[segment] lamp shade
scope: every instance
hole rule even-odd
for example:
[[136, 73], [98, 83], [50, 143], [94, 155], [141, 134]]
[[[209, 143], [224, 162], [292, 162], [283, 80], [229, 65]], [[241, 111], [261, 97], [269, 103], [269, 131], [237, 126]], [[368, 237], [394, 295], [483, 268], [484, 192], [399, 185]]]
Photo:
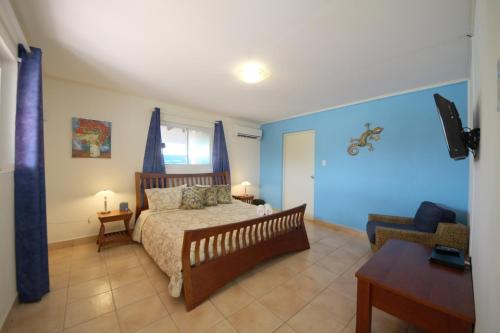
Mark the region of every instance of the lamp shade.
[[101, 190], [94, 195], [96, 196], [107, 196], [114, 193], [114, 192], [108, 189], [105, 189]]
[[240, 184], [243, 186], [251, 186], [252, 184], [248, 181], [244, 181]]

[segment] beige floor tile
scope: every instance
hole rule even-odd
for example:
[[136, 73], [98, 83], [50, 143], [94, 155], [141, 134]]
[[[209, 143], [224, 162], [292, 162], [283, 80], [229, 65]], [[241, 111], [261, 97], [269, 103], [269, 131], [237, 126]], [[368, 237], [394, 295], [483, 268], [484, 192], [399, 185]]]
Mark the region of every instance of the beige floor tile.
[[339, 276], [349, 269], [352, 264], [347, 264], [343, 262], [339, 261], [337, 257], [330, 255], [329, 255], [317, 262], [317, 264], [326, 269], [332, 273], [336, 276]]
[[330, 258], [335, 259], [340, 262], [350, 266], [354, 265], [361, 257], [356, 253], [354, 253], [350, 251], [348, 246], [346, 246], [338, 249], [327, 256]]
[[335, 249], [339, 248], [348, 242], [347, 241], [344, 237], [343, 237], [336, 235], [329, 235], [318, 242], [319, 244], [327, 246], [333, 249]]
[[246, 307], [233, 314], [227, 318], [233, 327], [240, 333], [267, 332], [272, 332], [278, 328], [283, 322], [283, 321], [276, 316], [257, 301], [255, 301]]
[[327, 287], [325, 286], [321, 286], [316, 283], [313, 279], [307, 276], [303, 275], [299, 275], [284, 283], [282, 286], [287, 289], [296, 291], [298, 295], [306, 301], [310, 301], [324, 289]]
[[65, 330], [64, 333], [120, 333], [120, 329], [115, 311], [108, 313], [91, 320], [75, 326], [71, 328]]
[[215, 295], [211, 297], [211, 301], [222, 314], [226, 317], [235, 312], [246, 306], [255, 300], [250, 294], [246, 292], [244, 288], [235, 283], [232, 283], [216, 293]]
[[60, 274], [56, 275], [51, 275], [49, 276], [50, 288], [51, 291], [54, 291], [67, 288], [69, 284], [69, 280], [70, 272]]
[[313, 263], [318, 261], [322, 259], [330, 253], [334, 251], [335, 250], [327, 246], [317, 243], [314, 244], [311, 244], [311, 245], [310, 249], [302, 251], [300, 254], [302, 256], [307, 260]]
[[70, 303], [92, 296], [100, 294], [105, 292], [109, 292], [111, 290], [109, 281], [107, 277], [103, 277], [73, 285], [70, 286], [68, 290], [68, 303]]
[[113, 294], [115, 305], [117, 309], [122, 308], [122, 307], [135, 302], [156, 294], [156, 291], [148, 279], [144, 279], [124, 286], [113, 290]]
[[167, 310], [171, 315], [178, 312], [185, 312], [186, 310], [184, 300], [182, 294], [181, 297], [175, 298], [171, 296], [166, 291], [164, 292], [157, 293], [160, 298], [160, 299], [166, 308]]
[[[155, 264], [154, 260], [150, 257], [148, 253], [141, 247], [137, 249], [136, 248], [135, 253], [141, 265], [150, 264]], [[141, 250], [138, 250], [139, 249]]]
[[[374, 313], [372, 320], [372, 333], [405, 333], [408, 329], [408, 333], [420, 333], [420, 331], [411, 331], [408, 327], [408, 325], [399, 319], [387, 317], [383, 315], [378, 314], [378, 315]], [[342, 333], [356, 333], [356, 318], [354, 315]]]
[[73, 248], [71, 247], [65, 247], [67, 248], [62, 248], [54, 250], [50, 250], [48, 251], [49, 257], [49, 264], [55, 264], [63, 262], [67, 262], [71, 261], [73, 252]]
[[356, 316], [353, 316], [348, 324], [344, 329], [342, 332], [343, 333], [356, 333]]
[[321, 287], [325, 287], [329, 285], [337, 276], [324, 268], [316, 264], [313, 264], [302, 272], [301, 274], [306, 276], [310, 278], [315, 282]]
[[85, 260], [89, 261], [91, 260], [98, 261], [102, 259], [102, 255], [101, 254], [97, 252], [97, 245], [93, 245], [92, 247], [94, 248], [86, 250], [81, 250], [77, 252], [74, 252], [72, 260], [84, 261]]
[[371, 253], [371, 249], [369, 241], [367, 238], [354, 238], [346, 244], [345, 249], [358, 256], [359, 257], [361, 257]]
[[62, 331], [64, 324], [64, 317], [65, 313], [67, 292], [65, 288], [60, 290], [51, 292], [44, 296], [41, 301], [36, 303], [16, 304], [12, 309], [10, 321], [8, 324], [8, 332], [20, 332], [41, 333], [45, 333]]
[[133, 268], [109, 275], [110, 280], [112, 289], [115, 289], [136, 281], [142, 280], [148, 278], [141, 266], [138, 266]]
[[149, 277], [153, 277], [159, 275], [165, 275], [165, 273], [160, 269], [156, 263], [152, 262], [147, 262], [149, 263], [141, 263], [141, 265], [148, 276]]
[[136, 267], [140, 265], [138, 258], [134, 255], [130, 255], [132, 256], [125, 256], [106, 258], [106, 263], [108, 271], [109, 274], [113, 274], [116, 273], [132, 268]]
[[290, 326], [285, 323], [277, 329], [274, 333], [295, 333], [297, 332], [290, 327]]
[[70, 275], [70, 280], [69, 282], [70, 286], [98, 278], [106, 276], [107, 274], [106, 268], [104, 264], [96, 264], [95, 266], [86, 268], [72, 269]]
[[68, 262], [63, 262], [65, 263], [60, 263], [52, 265], [49, 265], [49, 274], [52, 275], [58, 275], [62, 274], [69, 273], [71, 268], [71, 264]]
[[265, 295], [278, 285], [275, 281], [271, 281], [259, 271], [255, 273], [238, 281], [238, 284], [246, 291], [255, 298], [259, 298]]
[[210, 301], [206, 301], [189, 312], [183, 311], [179, 311], [172, 314], [171, 316], [177, 326], [181, 332], [187, 332], [191, 333], [202, 332], [207, 329], [213, 326], [224, 319], [220, 313]]
[[109, 312], [113, 311], [114, 307], [111, 292], [101, 294], [76, 301], [67, 305], [66, 315], [65, 322], [65, 327], [68, 328], [102, 315]]
[[339, 293], [349, 297], [355, 300], [356, 299], [357, 291], [357, 281], [355, 277], [354, 276], [344, 274], [337, 278], [331, 283], [329, 287]]
[[356, 302], [351, 298], [338, 293], [328, 287], [327, 289], [322, 292], [322, 293], [312, 300], [310, 304], [319, 306], [327, 310], [333, 314], [338, 319], [341, 324], [347, 325], [350, 320], [354, 315], [356, 311]]
[[299, 252], [285, 258], [277, 264], [282, 265], [286, 267], [290, 270], [295, 273], [299, 273], [309, 267], [309, 266], [313, 264], [305, 258], [306, 257], [299, 255], [303, 252]]
[[237, 332], [233, 326], [226, 320], [223, 320], [214, 326], [203, 332], [206, 333], [237, 333]]
[[178, 330], [170, 316], [167, 316], [143, 328], [138, 331], [135, 332], [137, 333], [176, 333], [179, 331]]
[[123, 333], [130, 333], [148, 326], [162, 318], [168, 316], [168, 313], [157, 295], [156, 295], [131, 304], [117, 310], [118, 317], [121, 329]]
[[149, 277], [149, 279], [155, 289], [158, 293], [167, 292], [168, 292], [169, 279], [167, 275], [162, 272], [160, 272]]
[[140, 246], [132, 244], [130, 245], [123, 245], [105, 248], [101, 250], [102, 255], [106, 258], [114, 258], [130, 256], [135, 256], [135, 249], [139, 247]]
[[296, 315], [290, 319], [287, 323], [291, 328], [300, 333], [304, 333], [329, 332], [333, 333], [342, 332], [345, 325], [342, 323], [326, 309], [319, 305], [312, 304], [308, 304], [300, 311]]
[[273, 289], [279, 285], [284, 283], [294, 277], [296, 274], [285, 266], [275, 265], [266, 267], [239, 281], [238, 284], [246, 290], [250, 294], [257, 299], [267, 294]]
[[300, 296], [297, 290], [287, 288], [279, 286], [270, 293], [259, 300], [261, 304], [277, 316], [282, 320], [285, 321], [292, 317], [294, 315], [302, 308], [307, 304], [307, 300], [306, 300]]
[[406, 333], [408, 329], [408, 324], [405, 322], [395, 317], [376, 308], [372, 308], [372, 333]]
[[83, 258], [85, 259], [72, 260], [71, 265], [71, 270], [74, 271], [78, 271], [84, 269], [90, 269], [98, 267], [105, 267], [105, 261], [104, 257], [101, 257], [97, 259], [91, 259]]

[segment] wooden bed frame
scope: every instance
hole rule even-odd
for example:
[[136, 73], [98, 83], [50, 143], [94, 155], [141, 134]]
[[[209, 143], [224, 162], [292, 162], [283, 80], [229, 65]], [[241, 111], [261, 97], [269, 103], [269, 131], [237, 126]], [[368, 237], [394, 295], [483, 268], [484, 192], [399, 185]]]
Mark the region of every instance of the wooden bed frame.
[[[306, 204], [298, 207], [267, 216], [235, 223], [199, 229], [185, 231], [182, 250], [183, 286], [186, 310], [190, 311], [205, 300], [215, 291], [245, 272], [262, 262], [273, 257], [286, 253], [309, 249], [309, 243], [303, 220]], [[136, 193], [136, 218], [140, 215], [141, 211], [148, 208], [147, 199], [144, 190], [150, 188], [164, 188], [186, 184], [190, 186], [198, 184], [207, 185], [229, 183], [229, 175], [225, 173], [183, 174], [155, 174], [135, 173]], [[205, 259], [203, 254], [208, 252], [211, 245], [213, 253], [211, 257]], [[193, 248], [195, 261], [192, 266], [190, 255]], [[216, 246], [220, 244], [227, 244], [227, 246]]]

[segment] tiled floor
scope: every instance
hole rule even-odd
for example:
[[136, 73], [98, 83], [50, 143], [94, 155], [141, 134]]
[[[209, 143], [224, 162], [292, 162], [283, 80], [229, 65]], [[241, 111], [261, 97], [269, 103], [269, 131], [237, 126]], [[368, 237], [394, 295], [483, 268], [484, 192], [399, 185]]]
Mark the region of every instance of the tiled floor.
[[[239, 278], [189, 313], [185, 311], [183, 300], [170, 297], [167, 292], [168, 279], [157, 267], [139, 245], [120, 246], [97, 253], [95, 243], [50, 251], [51, 292], [39, 303], [15, 305], [4, 333], [23, 332], [38, 333], [55, 332], [90, 332], [94, 333], [133, 332], [267, 332], [355, 332], [355, 309], [356, 281], [353, 273], [372, 255], [366, 240], [307, 223], [308, 234], [311, 244], [310, 250], [278, 258], [262, 265]], [[417, 332], [404, 322], [380, 311], [373, 310], [373, 332]]]

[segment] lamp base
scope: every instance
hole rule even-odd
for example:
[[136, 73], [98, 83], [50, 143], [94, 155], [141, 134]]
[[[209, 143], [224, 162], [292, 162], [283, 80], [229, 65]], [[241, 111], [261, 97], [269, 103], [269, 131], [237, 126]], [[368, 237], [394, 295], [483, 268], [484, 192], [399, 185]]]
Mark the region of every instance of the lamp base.
[[102, 214], [108, 214], [112, 211], [107, 210], [109, 211], [102, 211], [98, 213]]

